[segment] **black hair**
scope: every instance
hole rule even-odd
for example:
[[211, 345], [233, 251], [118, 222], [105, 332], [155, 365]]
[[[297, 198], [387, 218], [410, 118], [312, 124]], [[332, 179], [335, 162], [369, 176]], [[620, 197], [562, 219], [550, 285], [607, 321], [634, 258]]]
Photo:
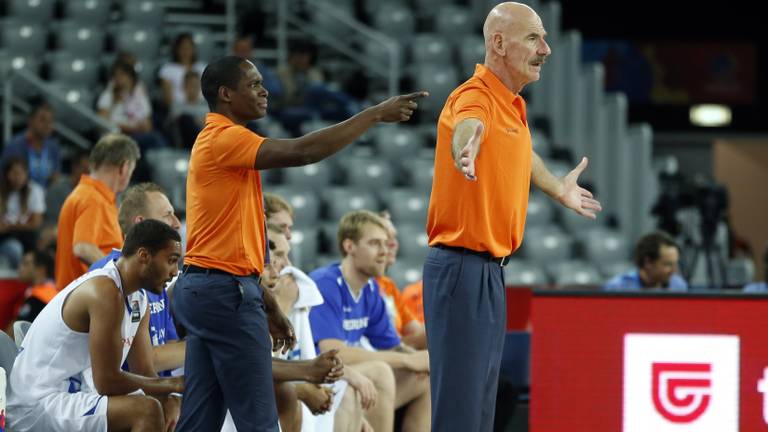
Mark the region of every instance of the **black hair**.
[[195, 49], [192, 60], [194, 64], [197, 60], [197, 48], [193, 37], [191, 33], [183, 32], [177, 35], [173, 43], [172, 50], [172, 57], [174, 62], [180, 63], [180, 59], [178, 53], [179, 48], [182, 42], [186, 40], [190, 41]]
[[43, 110], [47, 110], [52, 111], [52, 108], [48, 102], [44, 98], [40, 97], [34, 97], [29, 102], [30, 106], [30, 110], [28, 114], [28, 118], [32, 118], [37, 115], [39, 111]]
[[180, 234], [167, 224], [158, 220], [146, 219], [133, 226], [128, 232], [122, 250], [123, 256], [129, 257], [135, 254], [139, 248], [145, 248], [153, 255], [167, 246], [169, 241], [181, 242]]
[[34, 264], [35, 267], [41, 267], [45, 269], [46, 277], [49, 278], [53, 278], [55, 273], [55, 259], [53, 255], [49, 252], [44, 250], [35, 250], [31, 252], [33, 254]]
[[30, 189], [29, 167], [27, 159], [19, 155], [15, 155], [6, 159], [2, 165], [2, 176], [0, 179], [0, 214], [6, 214], [9, 196], [14, 192], [8, 178], [11, 169], [17, 165], [21, 166], [27, 173], [27, 181], [19, 191], [19, 201], [22, 214], [26, 214], [28, 210], [28, 198], [30, 193]]
[[634, 262], [638, 268], [642, 268], [647, 261], [655, 261], [659, 259], [661, 246], [669, 246], [674, 247], [679, 250], [679, 247], [673, 238], [668, 234], [662, 231], [659, 231], [647, 234], [640, 239], [637, 244], [634, 255]]
[[243, 75], [241, 66], [247, 59], [235, 56], [226, 56], [215, 60], [208, 65], [204, 70], [201, 79], [201, 87], [203, 95], [207, 102], [211, 111], [215, 112], [218, 102], [218, 89], [223, 86], [233, 89], [237, 87]]

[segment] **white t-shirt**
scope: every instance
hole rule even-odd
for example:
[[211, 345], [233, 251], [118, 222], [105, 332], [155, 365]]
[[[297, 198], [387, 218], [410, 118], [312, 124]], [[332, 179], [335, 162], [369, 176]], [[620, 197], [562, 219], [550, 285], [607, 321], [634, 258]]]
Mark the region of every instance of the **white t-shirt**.
[[114, 84], [111, 80], [98, 99], [97, 106], [98, 110], [105, 110], [109, 112], [109, 121], [115, 125], [123, 125], [134, 126], [138, 123], [147, 119], [151, 116], [151, 104], [143, 84], [139, 83], [133, 89], [122, 101], [115, 103], [114, 96]]
[[5, 209], [5, 213], [3, 216], [4, 222], [8, 224], [17, 224], [26, 223], [33, 214], [44, 214], [46, 210], [45, 199], [45, 193], [42, 187], [33, 181], [29, 181], [29, 191], [27, 199], [27, 207], [26, 212], [22, 214], [20, 194], [18, 191], [14, 191], [9, 194]]
[[[172, 91], [172, 103], [175, 104], [183, 102], [186, 100], [184, 93], [184, 77], [187, 71], [187, 67], [178, 63], [172, 62], [162, 66], [158, 73], [160, 78], [170, 83]], [[201, 77], [206, 65], [200, 62], [195, 62], [191, 68]]]

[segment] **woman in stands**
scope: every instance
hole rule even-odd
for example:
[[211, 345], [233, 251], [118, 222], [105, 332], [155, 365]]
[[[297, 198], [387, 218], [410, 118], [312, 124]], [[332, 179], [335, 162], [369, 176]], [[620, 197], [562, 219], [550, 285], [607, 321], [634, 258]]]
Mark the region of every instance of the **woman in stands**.
[[192, 71], [196, 72], [198, 77], [202, 76], [205, 64], [197, 60], [197, 49], [192, 36], [190, 33], [180, 33], [175, 40], [172, 49], [172, 61], [162, 66], [159, 71], [158, 74], [162, 84], [164, 104], [170, 109], [176, 104], [183, 103], [186, 99], [184, 87], [185, 77], [188, 71]]
[[0, 255], [5, 257], [10, 268], [17, 268], [25, 250], [32, 250], [35, 244], [38, 230], [42, 224], [45, 211], [45, 193], [42, 187], [29, 179], [29, 170], [26, 159], [18, 157], [11, 157], [6, 161], [0, 181], [0, 241]]

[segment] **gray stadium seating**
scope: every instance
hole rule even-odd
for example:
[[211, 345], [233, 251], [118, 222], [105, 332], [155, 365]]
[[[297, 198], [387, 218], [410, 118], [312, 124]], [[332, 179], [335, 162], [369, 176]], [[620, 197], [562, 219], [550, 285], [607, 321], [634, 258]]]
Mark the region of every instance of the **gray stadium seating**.
[[42, 23], [46, 23], [52, 18], [54, 7], [56, 0], [9, 0], [9, 15], [23, 19], [31, 22]]
[[164, 16], [164, 9], [160, 1], [144, 0], [136, 0], [122, 3], [123, 7], [123, 18], [125, 22], [139, 24], [151, 28], [158, 28], [162, 25]]
[[434, 160], [431, 158], [410, 158], [402, 161], [402, 171], [405, 177], [409, 179], [410, 185], [414, 190], [424, 191], [426, 193], [430, 192], [434, 175]]
[[532, 226], [547, 225], [552, 223], [554, 213], [555, 215], [554, 202], [549, 197], [542, 193], [538, 192], [530, 193], [527, 210], [526, 221], [526, 226]]
[[312, 268], [315, 264], [318, 253], [318, 239], [319, 231], [317, 228], [303, 227], [295, 227], [292, 230], [292, 236], [290, 241], [291, 245], [291, 258], [292, 262], [296, 267], [304, 269]]
[[49, 61], [51, 80], [65, 84], [94, 88], [97, 84], [99, 79], [100, 67], [99, 63], [91, 57], [84, 55], [78, 55], [68, 52], [56, 52]]
[[391, 166], [385, 159], [363, 158], [351, 158], [346, 161], [347, 183], [349, 186], [363, 189], [372, 190], [378, 188], [388, 188], [392, 186], [394, 182], [395, 174]]
[[555, 225], [543, 226], [532, 226], [526, 230], [522, 246], [522, 252], [526, 258], [537, 262], [546, 263], [557, 261], [563, 261], [571, 258], [573, 241], [572, 237], [564, 232]]
[[17, 19], [10, 18], [0, 21], [0, 28], [3, 32], [0, 36], [0, 45], [5, 47], [11, 55], [20, 55], [32, 57], [36, 57], [41, 55], [46, 51], [47, 37], [47, 27], [39, 23]]
[[549, 280], [542, 268], [535, 262], [527, 260], [513, 259], [503, 267], [505, 285], [510, 286], [540, 286], [548, 284]]
[[154, 59], [158, 56], [160, 47], [160, 36], [158, 30], [134, 23], [124, 23], [119, 25], [116, 32], [113, 36], [118, 50], [132, 53], [141, 59]]
[[411, 36], [415, 29], [415, 21], [410, 8], [398, 3], [388, 3], [382, 2], [383, 4], [378, 8], [373, 21], [373, 25], [375, 29], [393, 38], [401, 40], [405, 39]]
[[405, 287], [422, 279], [423, 265], [423, 261], [417, 260], [398, 259], [393, 265], [388, 268], [387, 275], [394, 280], [399, 290], [405, 289]]
[[389, 211], [393, 220], [396, 224], [409, 223], [413, 223], [423, 227], [426, 222], [426, 218], [429, 204], [428, 196], [429, 190], [421, 190], [413, 188], [396, 188], [398, 189], [384, 190], [380, 194], [382, 199], [383, 207]]
[[374, 196], [370, 192], [349, 187], [334, 187], [321, 192], [323, 198], [328, 210], [327, 219], [337, 224], [342, 216], [351, 211], [365, 209], [373, 211], [377, 211], [379, 207], [378, 202]]
[[438, 8], [436, 19], [436, 27], [439, 34], [446, 39], [453, 42], [460, 42], [466, 35], [473, 34], [473, 26], [472, 15], [470, 9], [466, 7], [457, 5], [446, 5]]
[[452, 56], [452, 46], [442, 35], [430, 33], [422, 33], [416, 35], [411, 42], [411, 57], [414, 63], [418, 64], [433, 65], [453, 65]]
[[328, 162], [319, 162], [313, 164], [300, 167], [288, 168], [283, 170], [283, 178], [286, 185], [305, 188], [314, 190], [326, 188], [331, 184], [332, 176], [332, 165]]
[[593, 265], [585, 261], [564, 261], [550, 266], [549, 271], [554, 282], [560, 286], [591, 286], [603, 284], [603, 277]]
[[75, 55], [97, 57], [102, 53], [104, 47], [105, 33], [101, 28], [85, 23], [70, 20], [59, 24], [57, 35], [58, 50]]
[[411, 224], [397, 223], [399, 247], [399, 258], [414, 260], [423, 263], [428, 253], [428, 238], [423, 224]]
[[372, 137], [376, 148], [380, 154], [388, 158], [392, 161], [398, 161], [403, 159], [412, 157], [421, 147], [421, 136], [415, 132], [412, 128], [395, 126], [377, 127], [372, 132]]
[[313, 191], [304, 187], [286, 186], [279, 186], [272, 188], [268, 188], [264, 191], [274, 193], [285, 199], [294, 209], [294, 222], [298, 225], [307, 226], [311, 226], [319, 220], [320, 212], [320, 203], [317, 194]]
[[112, 0], [68, 0], [64, 2], [67, 18], [72, 21], [81, 23], [86, 25], [99, 26], [106, 24], [110, 17], [111, 4]]
[[484, 62], [485, 52], [485, 47], [483, 38], [476, 35], [471, 35], [462, 38], [459, 42], [459, 56], [462, 73], [463, 73], [462, 78], [468, 78], [473, 75], [477, 63], [481, 64]]

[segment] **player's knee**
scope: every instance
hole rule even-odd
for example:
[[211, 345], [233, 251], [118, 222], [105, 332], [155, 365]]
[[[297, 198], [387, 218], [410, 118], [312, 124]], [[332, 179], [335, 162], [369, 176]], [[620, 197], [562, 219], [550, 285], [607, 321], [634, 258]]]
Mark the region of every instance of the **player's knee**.
[[134, 402], [134, 418], [136, 418], [138, 423], [144, 425], [158, 425], [162, 428], [164, 417], [162, 405], [157, 399], [149, 396], [143, 396], [141, 397], [137, 397]]
[[372, 380], [381, 397], [382, 395], [392, 395], [394, 398], [395, 390], [395, 376], [392, 368], [387, 363], [380, 361], [371, 361], [368, 370], [368, 378]]
[[295, 387], [292, 383], [286, 382], [283, 382], [275, 384], [275, 394], [277, 407], [279, 412], [284, 412], [290, 410], [295, 409], [298, 399]]

